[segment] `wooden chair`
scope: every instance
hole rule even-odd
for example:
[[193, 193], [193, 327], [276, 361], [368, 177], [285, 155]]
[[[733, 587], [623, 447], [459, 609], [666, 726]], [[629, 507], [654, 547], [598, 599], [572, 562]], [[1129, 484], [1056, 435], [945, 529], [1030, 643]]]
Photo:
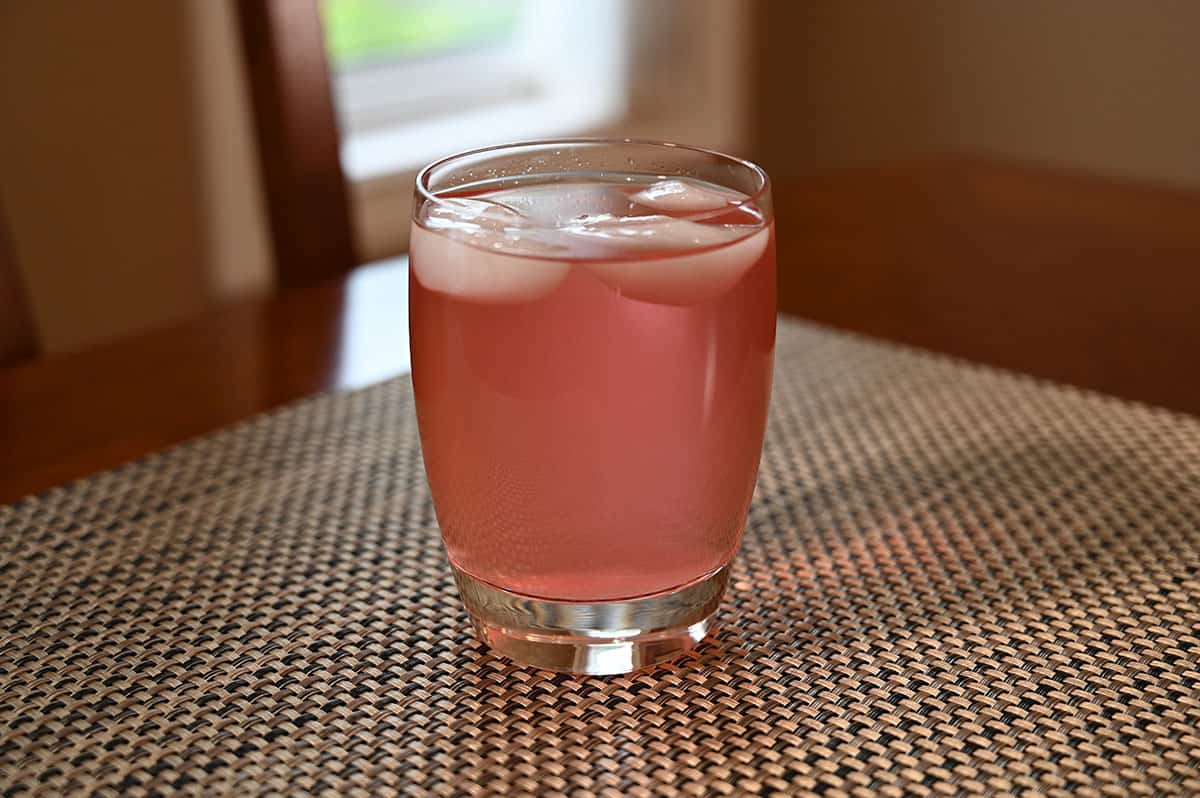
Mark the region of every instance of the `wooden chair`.
[[[237, 11], [252, 102], [278, 286], [284, 291], [344, 272], [357, 264], [346, 187], [340, 164], [337, 126], [317, 0], [238, 0]], [[33, 318], [0, 210], [0, 366], [10, 365], [40, 354]]]
[[278, 281], [283, 291], [344, 272], [357, 264], [345, 180], [340, 163], [338, 133], [318, 0], [238, 0], [238, 13], [251, 95]]

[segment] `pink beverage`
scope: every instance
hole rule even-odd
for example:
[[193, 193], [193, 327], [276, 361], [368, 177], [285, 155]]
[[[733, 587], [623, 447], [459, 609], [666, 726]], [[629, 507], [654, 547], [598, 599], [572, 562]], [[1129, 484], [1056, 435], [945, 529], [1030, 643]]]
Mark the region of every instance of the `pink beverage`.
[[775, 331], [775, 245], [771, 217], [744, 193], [688, 178], [576, 175], [470, 184], [466, 189], [440, 192], [416, 212], [411, 249], [410, 304], [413, 375], [426, 468], [449, 558], [457, 569], [483, 583], [522, 596], [568, 602], [606, 602], [663, 593], [703, 579], [729, 564], [739, 543], [755, 481], [770, 391]]

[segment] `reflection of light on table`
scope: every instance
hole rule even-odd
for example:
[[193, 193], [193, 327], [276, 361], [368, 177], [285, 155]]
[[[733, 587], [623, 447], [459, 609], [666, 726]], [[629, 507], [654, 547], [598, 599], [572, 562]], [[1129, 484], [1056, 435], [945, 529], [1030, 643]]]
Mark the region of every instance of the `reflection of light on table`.
[[410, 372], [408, 317], [408, 285], [407, 258], [399, 258], [359, 268], [353, 272], [346, 284], [340, 346], [337, 356], [337, 385], [342, 388], [357, 388]]

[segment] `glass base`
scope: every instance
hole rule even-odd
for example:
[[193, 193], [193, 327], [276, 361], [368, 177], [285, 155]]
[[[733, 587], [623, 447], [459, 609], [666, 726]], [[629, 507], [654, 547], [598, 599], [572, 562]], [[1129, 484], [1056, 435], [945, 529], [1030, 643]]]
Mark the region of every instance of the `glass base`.
[[520, 595], [492, 586], [455, 567], [454, 571], [460, 594], [478, 636], [493, 650], [520, 663], [551, 670], [598, 675], [624, 674], [675, 658], [698, 644], [710, 630], [729, 577], [728, 565], [700, 579], [672, 590], [639, 598], [605, 602], [556, 601]]

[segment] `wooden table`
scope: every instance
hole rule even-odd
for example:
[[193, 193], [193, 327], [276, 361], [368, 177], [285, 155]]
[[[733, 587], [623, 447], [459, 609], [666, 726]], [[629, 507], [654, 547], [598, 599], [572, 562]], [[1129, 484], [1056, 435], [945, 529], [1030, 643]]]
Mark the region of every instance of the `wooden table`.
[[[781, 181], [776, 185], [781, 309], [832, 324], [1200, 414], [1200, 196], [957, 158], [937, 159]], [[91, 351], [47, 359], [0, 372], [0, 502], [7, 502], [165, 447], [315, 392], [360, 386], [408, 371], [405, 263], [402, 259], [358, 268], [351, 274], [267, 300], [243, 303], [187, 324], [106, 345]]]

